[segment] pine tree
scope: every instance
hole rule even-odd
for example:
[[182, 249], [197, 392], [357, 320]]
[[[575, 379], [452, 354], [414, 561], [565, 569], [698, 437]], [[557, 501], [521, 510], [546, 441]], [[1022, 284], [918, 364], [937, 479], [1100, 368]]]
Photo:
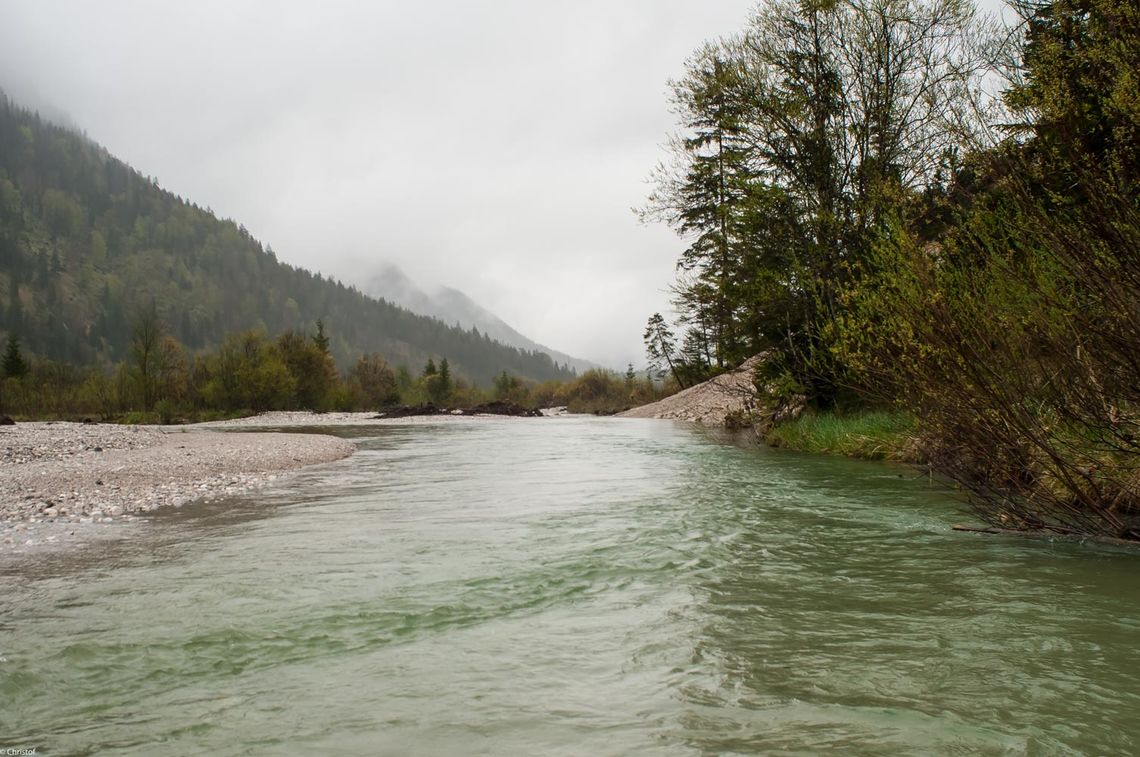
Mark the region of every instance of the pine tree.
[[8, 337], [7, 344], [2, 363], [3, 371], [3, 376], [7, 378], [19, 378], [25, 375], [28, 371], [28, 366], [21, 353], [19, 343], [19, 339], [14, 333], [10, 333]]
[[[747, 105], [747, 85], [736, 62], [716, 45], [706, 45], [689, 63], [688, 76], [673, 85], [673, 100], [690, 134], [673, 144], [677, 165], [671, 169], [663, 169], [655, 176], [658, 186], [641, 217], [664, 220], [692, 242], [682, 255], [677, 267], [689, 274], [691, 280], [679, 285], [677, 303], [682, 313], [706, 322], [712, 329], [713, 358], [719, 366], [733, 359], [738, 349], [732, 297], [733, 283], [738, 278], [742, 247], [741, 220], [747, 215], [748, 187], [755, 180], [745, 136]], [[699, 299], [691, 296], [696, 289], [704, 294]]]
[[449, 392], [451, 384], [450, 369], [449, 362], [445, 356], [441, 361], [439, 368], [439, 375], [442, 386], [443, 385]]
[[678, 373], [674, 358], [676, 348], [674, 335], [663, 317], [660, 313], [655, 313], [648, 321], [643, 337], [651, 370], [659, 378], [664, 377], [667, 368], [679, 385], [684, 387], [684, 383]]
[[317, 331], [313, 337], [313, 341], [320, 350], [326, 355], [330, 355], [330, 341], [325, 332], [324, 324], [322, 319], [318, 319], [316, 323]]

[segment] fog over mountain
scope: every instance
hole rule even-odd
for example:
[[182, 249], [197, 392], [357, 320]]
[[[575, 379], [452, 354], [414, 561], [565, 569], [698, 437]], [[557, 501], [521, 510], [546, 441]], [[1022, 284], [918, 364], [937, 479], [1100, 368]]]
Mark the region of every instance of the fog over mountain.
[[[561, 3], [521, 1], [412, 3], [383, 0], [157, 3], [111, 0], [94, 3], [0, 1], [0, 86], [34, 107], [65, 112], [97, 142], [168, 189], [238, 221], [288, 263], [355, 280], [354, 260], [368, 259], [378, 248], [419, 282], [452, 282], [536, 340], [616, 366], [643, 361], [642, 331], [652, 312], [669, 313], [675, 259], [686, 243], [662, 225], [641, 226], [629, 208], [645, 203], [648, 176], [678, 122], [667, 101], [668, 80], [683, 75], [685, 61], [706, 39], [738, 32], [756, 3], [749, 0], [634, 0]], [[983, 8], [1001, 8], [1000, 0], [983, 0]]]
[[98, 3], [0, 2], [0, 87], [43, 112], [66, 113], [93, 139], [164, 187], [241, 224], [286, 262], [352, 281], [377, 248], [423, 285], [450, 282], [535, 340], [618, 367], [642, 361], [645, 319], [656, 310], [668, 311], [674, 260], [684, 243], [663, 225], [641, 226], [630, 208], [645, 202], [648, 177], [676, 123], [666, 97], [668, 79], [683, 74], [685, 58], [707, 38], [739, 30], [753, 4], [745, 0], [709, 0], [698, 7], [680, 0], [581, 0], [572, 4], [505, 0], [487, 3], [329, 0], [236, 3], [209, 0], [188, 4], [104, 0]]
[[364, 294], [382, 298], [416, 313], [435, 317], [450, 325], [458, 324], [466, 329], [476, 328], [496, 341], [525, 350], [537, 350], [547, 353], [559, 364], [567, 364], [580, 373], [591, 368], [599, 367], [597, 363], [569, 355], [536, 342], [518, 331], [494, 313], [483, 307], [461, 290], [439, 285], [429, 292], [417, 285], [395, 264], [385, 263], [359, 283]]

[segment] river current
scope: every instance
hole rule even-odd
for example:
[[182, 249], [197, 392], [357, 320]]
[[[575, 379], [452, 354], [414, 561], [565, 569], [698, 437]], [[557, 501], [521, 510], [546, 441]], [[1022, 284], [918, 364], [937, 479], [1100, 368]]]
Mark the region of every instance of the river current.
[[659, 421], [567, 417], [461, 421], [329, 430], [357, 440], [361, 452], [340, 462], [303, 471], [271, 489], [235, 499], [157, 513], [128, 538], [19, 565], [0, 573], [0, 750], [37, 747], [39, 755], [372, 755], [1037, 754], [1125, 754], [1140, 751], [1140, 556], [1123, 551], [950, 532], [962, 506], [945, 491], [905, 468], [737, 446], [709, 432]]

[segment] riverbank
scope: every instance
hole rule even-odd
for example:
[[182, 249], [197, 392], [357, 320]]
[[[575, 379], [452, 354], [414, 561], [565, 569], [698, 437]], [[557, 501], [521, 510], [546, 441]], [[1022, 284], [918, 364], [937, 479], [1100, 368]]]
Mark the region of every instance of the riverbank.
[[860, 459], [915, 463], [925, 463], [918, 439], [915, 421], [908, 415], [895, 411], [865, 411], [841, 415], [831, 412], [809, 412], [774, 425], [764, 431], [762, 438], [769, 446], [816, 454], [831, 454]]
[[0, 429], [0, 554], [20, 552], [37, 546], [75, 542], [97, 534], [96, 525], [109, 526], [163, 506], [174, 506], [254, 489], [300, 467], [342, 459], [356, 450], [351, 442], [329, 436], [283, 433], [223, 433], [196, 428], [186, 429], [52, 422], [22, 423]]
[[752, 428], [758, 438], [773, 447], [819, 454], [831, 454], [862, 459], [923, 463], [913, 418], [896, 411], [861, 411], [842, 415], [831, 412], [818, 412], [805, 408], [802, 396], [790, 402], [779, 402], [769, 391], [758, 388], [755, 372], [768, 355], [760, 354], [749, 359], [737, 368], [658, 401], [620, 413], [619, 417], [664, 419], [691, 422], [713, 427]]

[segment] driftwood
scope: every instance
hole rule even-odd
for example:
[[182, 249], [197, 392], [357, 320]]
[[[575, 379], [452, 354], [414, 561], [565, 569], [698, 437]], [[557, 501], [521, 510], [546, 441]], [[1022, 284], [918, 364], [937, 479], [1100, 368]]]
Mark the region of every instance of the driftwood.
[[1123, 539], [1113, 537], [1060, 532], [1046, 529], [1006, 529], [993, 527], [973, 526], [965, 524], [954, 524], [951, 529], [956, 531], [1040, 539], [1046, 539], [1079, 543], [1092, 543], [1133, 548], [1140, 548], [1140, 541]]
[[523, 407], [511, 402], [498, 400], [464, 408], [457, 408], [453, 409], [438, 407], [430, 403], [424, 405], [399, 407], [377, 414], [374, 419], [394, 419], [410, 417], [452, 415], [466, 416], [481, 415], [496, 415], [518, 417], [542, 417], [541, 411]]

